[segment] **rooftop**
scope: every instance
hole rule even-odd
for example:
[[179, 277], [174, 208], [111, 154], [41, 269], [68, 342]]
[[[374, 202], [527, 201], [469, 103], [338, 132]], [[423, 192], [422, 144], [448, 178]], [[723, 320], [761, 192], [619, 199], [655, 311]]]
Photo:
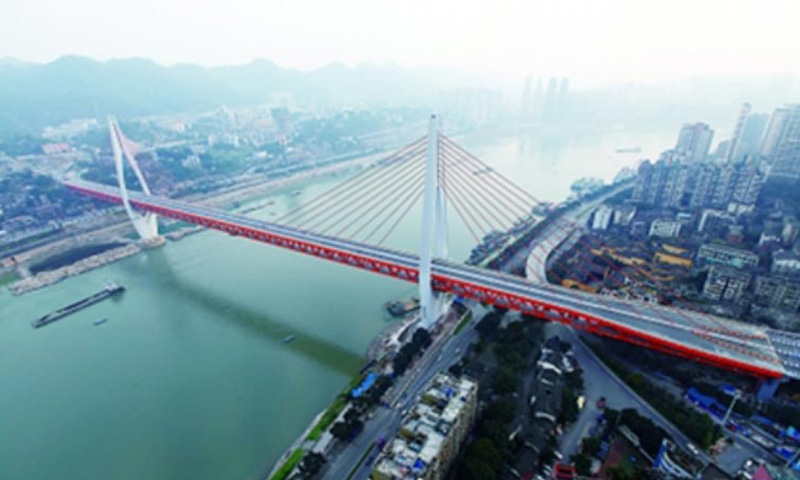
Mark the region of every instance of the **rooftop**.
[[374, 472], [387, 478], [410, 479], [424, 477], [427, 469], [436, 462], [443, 445], [470, 397], [475, 396], [478, 384], [466, 378], [456, 378], [449, 375], [440, 373], [433, 380], [406, 418], [399, 433], [392, 441], [390, 446], [374, 468]]

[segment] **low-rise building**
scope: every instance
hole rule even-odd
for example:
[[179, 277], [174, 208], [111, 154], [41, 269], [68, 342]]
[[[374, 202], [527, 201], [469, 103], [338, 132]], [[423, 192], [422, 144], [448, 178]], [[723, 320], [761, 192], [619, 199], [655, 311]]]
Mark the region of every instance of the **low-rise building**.
[[772, 273], [792, 275], [800, 274], [800, 256], [790, 251], [780, 251], [773, 253], [771, 269]]
[[654, 236], [659, 237], [671, 238], [676, 237], [680, 234], [681, 229], [683, 225], [679, 220], [668, 220], [658, 219], [653, 221], [648, 232], [650, 237]]
[[626, 226], [630, 225], [634, 218], [637, 211], [636, 207], [632, 205], [622, 205], [614, 208], [613, 225]]
[[800, 307], [800, 275], [791, 276], [777, 275], [760, 275], [756, 276], [755, 285], [755, 290], [756, 302], [763, 305], [791, 312], [796, 312]]
[[600, 205], [594, 212], [592, 220], [592, 229], [599, 230], [606, 230], [611, 223], [614, 211], [612, 208], [606, 205]]
[[630, 232], [630, 236], [637, 238], [643, 237], [647, 234], [648, 228], [647, 222], [640, 220], [636, 221], [633, 221], [631, 225]]
[[374, 480], [440, 480], [444, 478], [456, 455], [464, 442], [477, 413], [477, 383], [466, 378], [458, 378], [440, 372], [431, 382], [417, 403], [405, 418], [399, 433], [379, 456], [372, 471], [370, 478]]
[[752, 268], [757, 266], [759, 261], [758, 255], [749, 251], [716, 244], [705, 244], [700, 247], [697, 257], [699, 263], [725, 265], [739, 268], [746, 267]]
[[714, 232], [722, 231], [735, 221], [734, 217], [726, 212], [712, 209], [705, 209], [702, 214], [699, 222], [697, 232], [705, 232], [709, 231]]
[[654, 468], [670, 476], [680, 478], [697, 478], [703, 467], [702, 463], [697, 460], [690, 457], [669, 440], [664, 438], [660, 449], [654, 463]]
[[781, 234], [783, 242], [787, 245], [793, 244], [800, 236], [800, 222], [795, 218], [788, 216], [784, 218]]
[[703, 295], [707, 298], [712, 300], [735, 301], [740, 299], [750, 283], [751, 273], [728, 267], [715, 265], [710, 268], [708, 275], [703, 288]]
[[694, 265], [692, 259], [685, 256], [676, 255], [664, 252], [656, 252], [654, 259], [656, 262], [661, 263], [688, 268], [690, 268]]
[[533, 388], [530, 402], [534, 418], [550, 424], [555, 424], [562, 405], [563, 373], [571, 368], [569, 361], [558, 347], [559, 340], [554, 337], [547, 342], [542, 349], [536, 365], [536, 383]]

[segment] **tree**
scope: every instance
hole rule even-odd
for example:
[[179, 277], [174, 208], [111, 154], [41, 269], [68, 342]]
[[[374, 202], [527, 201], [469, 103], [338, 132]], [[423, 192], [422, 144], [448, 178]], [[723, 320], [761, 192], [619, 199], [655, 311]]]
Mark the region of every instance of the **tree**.
[[432, 342], [429, 332], [423, 328], [418, 328], [414, 333], [412, 337], [412, 343], [419, 345], [423, 349], [429, 347]]
[[495, 473], [499, 473], [503, 466], [504, 462], [504, 457], [493, 441], [486, 437], [482, 437], [471, 443], [466, 452], [466, 456], [477, 459], [490, 466]]
[[562, 391], [562, 410], [560, 414], [561, 420], [566, 423], [571, 423], [577, 420], [578, 414], [577, 397], [573, 391], [569, 387], [565, 386]]
[[582, 453], [590, 457], [596, 456], [599, 452], [601, 444], [601, 440], [597, 437], [588, 437], [583, 440], [582, 445]]
[[581, 453], [573, 457], [574, 464], [578, 474], [582, 476], [589, 476], [591, 473], [591, 462], [590, 458], [585, 455]]
[[516, 376], [511, 368], [505, 367], [501, 367], [498, 371], [494, 378], [493, 387], [495, 392], [500, 395], [505, 395], [517, 391], [518, 383]]
[[463, 373], [463, 367], [460, 361], [451, 365], [448, 369], [448, 373], [449, 373], [457, 377], [460, 377]]
[[508, 310], [508, 308], [495, 305], [494, 304], [493, 309], [497, 314], [501, 316], [505, 314]]
[[493, 469], [480, 459], [469, 457], [465, 457], [460, 466], [457, 478], [467, 480], [495, 480], [498, 478]]
[[310, 479], [319, 472], [322, 467], [326, 462], [325, 458], [322, 454], [314, 452], [307, 452], [303, 458], [299, 466], [299, 469], [302, 475], [302, 478]]
[[347, 441], [349, 440], [350, 429], [346, 423], [342, 421], [338, 421], [331, 428], [331, 434], [336, 438], [340, 440]]
[[478, 332], [482, 340], [492, 335], [498, 328], [500, 324], [502, 319], [500, 315], [493, 311], [491, 311], [484, 316], [475, 327]]
[[554, 449], [549, 445], [544, 448], [541, 451], [538, 458], [540, 467], [551, 463], [555, 458]]

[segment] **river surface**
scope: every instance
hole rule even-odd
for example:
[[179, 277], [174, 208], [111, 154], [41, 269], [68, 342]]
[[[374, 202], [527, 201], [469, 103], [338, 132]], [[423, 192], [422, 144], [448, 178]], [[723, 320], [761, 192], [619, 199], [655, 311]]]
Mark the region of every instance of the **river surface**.
[[[371, 339], [387, 324], [379, 308], [385, 301], [414, 294], [410, 284], [215, 232], [204, 232], [17, 298], [0, 291], [0, 480], [72, 479], [150, 479], [181, 480], [254, 479], [262, 476], [315, 415], [322, 410], [365, 363], [364, 352]], [[457, 141], [538, 198], [553, 201], [563, 201], [575, 179], [593, 175], [610, 181], [621, 167], [635, 165], [639, 157], [654, 157], [674, 142], [674, 133], [639, 135], [615, 132], [567, 137], [467, 135]], [[99, 290], [106, 279], [126, 285], [128, 291], [36, 331], [30, 326], [31, 320]], [[275, 194], [275, 205], [251, 214], [267, 220], [314, 197], [342, 181], [342, 177], [324, 179], [300, 186], [300, 195]], [[414, 209], [386, 244], [415, 252], [418, 248], [420, 215]], [[450, 213], [450, 257], [464, 260], [474, 242], [456, 216]], [[639, 145], [642, 154], [618, 154], [615, 149]], [[93, 321], [107, 316], [106, 324], [94, 326]], [[292, 333], [297, 336], [290, 344], [281, 341]]]

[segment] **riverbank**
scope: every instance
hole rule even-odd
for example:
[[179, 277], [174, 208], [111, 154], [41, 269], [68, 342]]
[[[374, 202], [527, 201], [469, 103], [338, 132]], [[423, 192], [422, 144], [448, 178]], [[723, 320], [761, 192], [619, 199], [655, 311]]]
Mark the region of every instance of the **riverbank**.
[[[60, 268], [33, 275], [28, 274], [30, 264], [43, 261], [55, 254], [61, 254], [69, 251], [69, 245], [73, 244], [110, 242], [122, 238], [137, 238], [127, 218], [120, 219], [120, 212], [113, 212], [110, 223], [91, 232], [85, 232], [69, 239], [61, 239], [15, 256], [18, 265], [17, 272], [20, 278], [7, 286], [13, 295], [19, 295], [57, 283], [65, 279], [134, 255], [151, 245], [145, 245], [140, 242], [109, 250], [97, 255], [90, 256]], [[342, 174], [368, 167], [382, 157], [383, 152], [367, 154], [317, 169], [299, 172], [288, 176], [270, 180], [265, 178], [252, 179], [241, 184], [207, 194], [187, 196], [183, 200], [199, 202], [220, 208], [229, 207], [233, 204], [244, 203], [291, 188], [302, 182]], [[177, 241], [206, 229], [202, 227], [191, 225], [168, 231], [158, 240], [163, 244], [165, 238], [171, 241]], [[247, 214], [274, 205], [270, 200], [236, 209], [240, 213]]]
[[163, 237], [159, 237], [150, 241], [141, 241], [105, 251], [99, 254], [88, 257], [66, 266], [57, 269], [46, 271], [15, 281], [8, 288], [11, 293], [16, 296], [54, 284], [66, 279], [101, 267], [125, 258], [135, 255], [145, 249], [158, 247], [164, 245], [165, 241]]

